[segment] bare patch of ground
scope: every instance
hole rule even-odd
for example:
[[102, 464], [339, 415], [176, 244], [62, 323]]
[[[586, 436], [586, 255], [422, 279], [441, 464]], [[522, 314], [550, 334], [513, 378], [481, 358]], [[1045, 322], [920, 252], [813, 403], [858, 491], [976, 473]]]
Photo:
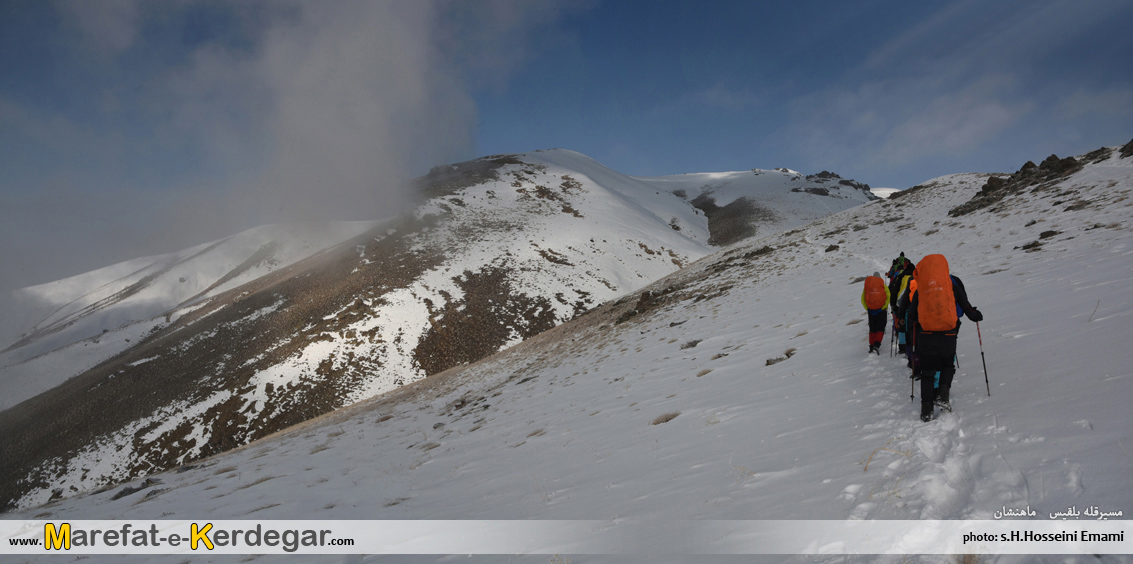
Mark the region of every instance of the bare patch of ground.
[[693, 206], [704, 212], [707, 218], [710, 235], [709, 244], [717, 246], [725, 246], [755, 235], [760, 221], [773, 221], [777, 219], [777, 215], [772, 211], [762, 207], [751, 198], [741, 197], [724, 206], [718, 206], [714, 198], [705, 192], [690, 202]]
[[415, 351], [415, 358], [426, 374], [432, 375], [457, 365], [472, 362], [496, 352], [516, 335], [525, 339], [555, 326], [556, 322], [550, 301], [540, 296], [533, 297], [513, 290], [505, 268], [493, 267], [476, 272], [465, 272], [464, 276], [455, 280], [464, 292], [464, 299], [449, 302], [432, 314], [430, 328]]

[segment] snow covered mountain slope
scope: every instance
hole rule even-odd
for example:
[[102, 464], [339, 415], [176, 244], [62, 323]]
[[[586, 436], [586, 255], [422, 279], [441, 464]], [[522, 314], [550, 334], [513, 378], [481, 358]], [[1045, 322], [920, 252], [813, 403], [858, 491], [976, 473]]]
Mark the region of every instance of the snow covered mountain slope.
[[17, 290], [14, 301], [22, 310], [18, 316], [34, 320], [22, 337], [3, 350], [5, 363], [18, 362], [132, 323], [162, 315], [182, 304], [214, 296], [351, 238], [373, 227], [375, 222], [339, 222], [261, 226], [224, 239], [168, 254], [131, 260], [66, 279]]
[[[164, 280], [166, 286], [179, 284], [181, 264], [212, 272], [190, 290], [166, 298], [160, 315], [7, 367], [0, 376], [25, 384], [6, 396], [11, 408], [0, 413], [0, 443], [10, 455], [0, 462], [0, 503], [42, 503], [60, 488], [65, 496], [224, 451], [318, 415], [497, 352], [670, 273], [714, 250], [714, 246], [748, 234], [773, 232], [872, 200], [863, 184], [837, 182], [829, 173], [810, 179], [789, 171], [757, 171], [649, 179], [623, 176], [576, 152], [557, 150], [487, 158], [436, 168], [420, 182], [428, 198], [409, 218], [375, 227], [337, 246], [241, 284], [207, 256], [224, 242], [180, 253], [95, 292], [69, 292], [84, 297], [46, 320], [43, 327], [55, 327], [88, 310], [90, 323], [106, 324], [116, 310], [129, 309], [124, 298], [101, 310], [92, 306], [139, 284], [132, 280]], [[135, 265], [86, 279], [98, 284]], [[29, 400], [31, 393], [45, 390], [44, 374], [58, 386]], [[9, 351], [8, 356], [49, 341], [44, 338]]]
[[24, 335], [0, 353], [0, 411], [43, 392], [131, 347], [151, 332], [167, 324], [178, 309], [188, 311], [210, 298], [326, 249], [375, 227], [380, 222], [340, 222], [261, 226], [227, 238], [169, 254], [131, 260], [77, 276], [16, 291], [12, 302], [18, 311], [11, 315], [28, 320]]
[[[1000, 509], [1029, 506], [1041, 516], [1073, 506], [1133, 511], [1133, 450], [1129, 443], [1133, 373], [1125, 344], [1133, 337], [1133, 271], [1133, 158], [1108, 149], [1088, 159], [1080, 170], [1021, 172], [1004, 183], [1001, 198], [970, 212], [949, 216], [950, 211], [987, 194], [989, 174], [961, 174], [937, 178], [899, 196], [828, 216], [804, 227], [742, 243], [482, 361], [445, 372], [174, 473], [155, 475], [139, 492], [112, 499], [124, 486], [10, 514], [5, 518], [194, 519], [202, 518], [315, 519], [990, 519]], [[885, 269], [900, 250], [913, 259], [942, 252], [986, 318], [980, 326], [991, 394], [986, 390], [975, 323], [965, 321], [959, 333], [959, 368], [952, 392], [955, 411], [922, 424], [903, 359], [867, 355], [867, 331], [859, 300], [862, 276]], [[664, 562], [656, 556], [569, 556], [575, 562]], [[985, 557], [984, 562], [1067, 561], [1067, 557]]]

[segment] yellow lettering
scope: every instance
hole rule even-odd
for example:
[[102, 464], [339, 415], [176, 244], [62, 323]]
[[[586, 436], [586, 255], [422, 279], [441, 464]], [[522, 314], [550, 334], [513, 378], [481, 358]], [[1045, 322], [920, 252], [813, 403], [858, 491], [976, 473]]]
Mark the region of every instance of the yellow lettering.
[[194, 522], [191, 527], [191, 549], [195, 551], [198, 547], [198, 541], [203, 541], [208, 550], [213, 550], [214, 546], [211, 540], [206, 536], [213, 526], [211, 523], [206, 524], [202, 529], [198, 529], [198, 525]]
[[57, 531], [53, 523], [45, 523], [45, 550], [59, 550], [60, 548], [67, 550], [71, 550], [71, 528], [69, 523], [63, 523]]

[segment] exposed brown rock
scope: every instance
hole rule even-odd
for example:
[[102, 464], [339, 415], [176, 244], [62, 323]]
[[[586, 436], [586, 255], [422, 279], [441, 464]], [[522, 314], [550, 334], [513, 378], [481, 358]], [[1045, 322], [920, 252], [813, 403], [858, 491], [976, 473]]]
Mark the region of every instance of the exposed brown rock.
[[1008, 196], [1019, 193], [1026, 188], [1039, 184], [1055, 182], [1080, 170], [1083, 165], [1073, 157], [1060, 158], [1052, 154], [1039, 165], [1035, 165], [1032, 161], [1028, 161], [1015, 173], [1007, 177], [991, 176], [982, 188], [971, 200], [949, 210], [949, 216], [957, 217], [994, 205]]
[[454, 280], [464, 292], [464, 299], [449, 302], [440, 310], [432, 313], [431, 327], [415, 350], [415, 358], [427, 375], [433, 375], [456, 365], [469, 363], [494, 353], [510, 340], [513, 333], [525, 339], [555, 326], [556, 321], [550, 301], [540, 296], [533, 297], [513, 291], [506, 272], [500, 268], [487, 268], [477, 272], [465, 272], [463, 277]]

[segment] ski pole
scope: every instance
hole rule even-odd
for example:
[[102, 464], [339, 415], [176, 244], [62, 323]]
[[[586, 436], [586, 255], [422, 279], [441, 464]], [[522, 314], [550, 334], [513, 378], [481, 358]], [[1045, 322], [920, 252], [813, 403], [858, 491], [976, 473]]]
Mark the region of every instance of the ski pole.
[[910, 363], [912, 364], [912, 371], [910, 376], [911, 384], [911, 393], [910, 397], [911, 401], [915, 401], [915, 378], [917, 361], [916, 356], [916, 332], [914, 327], [911, 333], [911, 341], [909, 345], [907, 345], [909, 352]]
[[894, 312], [893, 323], [893, 342], [891, 348], [892, 352], [892, 356], [896, 356], [898, 347], [897, 340], [898, 333], [897, 322], [897, 318]]
[[986, 364], [986, 360], [983, 349], [982, 344], [982, 334], [979, 327], [979, 323], [977, 321], [977, 332], [979, 339], [980, 348], [981, 354], [981, 359], [983, 363], [983, 367], [985, 374], [985, 384], [987, 388], [988, 395], [990, 398], [990, 385], [988, 379]]
[[891, 335], [891, 359], [895, 354], [895, 350], [896, 322], [896, 318], [894, 315], [893, 320], [893, 325]]

